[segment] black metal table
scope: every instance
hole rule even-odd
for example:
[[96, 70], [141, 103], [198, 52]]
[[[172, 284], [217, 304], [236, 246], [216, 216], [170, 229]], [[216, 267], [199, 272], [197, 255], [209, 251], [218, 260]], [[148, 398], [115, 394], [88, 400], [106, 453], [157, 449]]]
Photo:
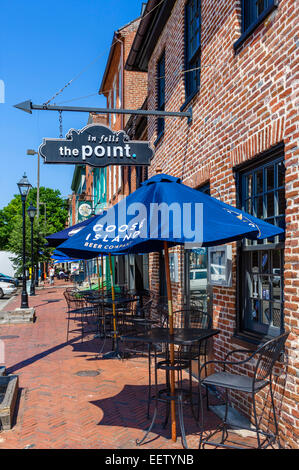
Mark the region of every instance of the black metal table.
[[[180, 328], [174, 328], [174, 334], [170, 335], [168, 328], [153, 328], [143, 334], [131, 335], [123, 335], [119, 338], [123, 341], [136, 341], [148, 344], [149, 389], [148, 402], [148, 410], [149, 410], [151, 379], [151, 350], [154, 345], [163, 344], [167, 345], [167, 352], [169, 344], [190, 347], [196, 345], [200, 348], [200, 343], [218, 334], [221, 330], [215, 329]], [[141, 445], [145, 440], [153, 427], [156, 419], [158, 408], [158, 402], [175, 400], [179, 402], [179, 419], [181, 431], [182, 443], [185, 448], [189, 448], [187, 446], [183, 419], [182, 404], [182, 394], [179, 392], [177, 396], [171, 397], [171, 396], [161, 399], [158, 389], [157, 376], [157, 367], [155, 367], [155, 407], [152, 421], [144, 436], [140, 441], [136, 441], [137, 445]], [[156, 354], [157, 348], [154, 348], [155, 366], [157, 365], [157, 358]], [[171, 367], [165, 367], [165, 369], [171, 369]]]
[[[94, 298], [87, 301], [96, 306], [100, 306], [103, 308], [106, 306], [113, 307], [113, 305], [117, 306], [129, 304], [138, 301], [138, 298], [130, 297], [117, 297], [113, 300], [111, 296], [104, 296], [102, 297]], [[113, 346], [113, 350], [103, 355], [103, 359], [119, 358], [121, 357], [119, 349], [119, 334], [117, 330], [113, 332], [113, 340], [114, 338]], [[114, 318], [113, 314], [103, 314], [103, 320], [105, 323], [105, 318]], [[116, 316], [115, 320], [117, 323], [120, 316], [120, 312], [116, 312]]]

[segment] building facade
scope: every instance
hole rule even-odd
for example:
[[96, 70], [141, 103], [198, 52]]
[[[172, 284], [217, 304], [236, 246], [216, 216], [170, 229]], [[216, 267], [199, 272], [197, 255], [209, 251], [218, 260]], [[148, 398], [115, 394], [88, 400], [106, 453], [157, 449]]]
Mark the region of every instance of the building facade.
[[[232, 244], [232, 282], [230, 287], [213, 286], [207, 280], [208, 250], [187, 250], [176, 248], [172, 250], [176, 274], [172, 284], [177, 306], [189, 305], [193, 302], [212, 313], [214, 327], [221, 331], [214, 341], [213, 350], [215, 359], [222, 359], [228, 351], [241, 347], [253, 349], [263, 341], [286, 331], [290, 332], [283, 357], [275, 374], [275, 399], [279, 417], [280, 436], [285, 447], [298, 448], [298, 368], [299, 234], [298, 217], [299, 209], [298, 186], [298, 113], [296, 90], [298, 82], [298, 39], [295, 35], [298, 11], [293, 0], [228, 1], [196, 0], [149, 0], [135, 36], [134, 41], [126, 62], [126, 71], [134, 73], [148, 74], [147, 108], [171, 111], [185, 111], [192, 107], [193, 118], [190, 124], [186, 118], [148, 118], [148, 138], [155, 149], [155, 156], [149, 169], [149, 176], [155, 175], [156, 169], [180, 178], [186, 184], [285, 229], [285, 235], [259, 242], [244, 241]], [[165, 295], [163, 256], [152, 254], [149, 265], [150, 288], [160, 295]], [[250, 400], [234, 397], [234, 406], [249, 417], [252, 412]], [[261, 394], [260, 408], [270, 397]], [[246, 369], [246, 373], [251, 374], [252, 369]]]
[[[108, 58], [100, 86], [99, 93], [104, 95], [107, 100], [107, 108], [138, 109], [145, 106], [147, 91], [147, 73], [132, 72], [125, 70], [125, 64], [137, 31], [140, 19], [137, 19], [122, 27], [114, 33]], [[134, 166], [124, 167], [112, 165], [105, 170], [106, 181], [101, 183], [106, 187], [106, 200], [108, 208], [138, 188], [146, 173], [143, 168]], [[127, 284], [131, 289], [147, 287], [147, 283], [143, 280], [147, 278], [148, 270], [143, 257], [132, 256], [113, 257], [115, 280], [117, 284]], [[131, 139], [142, 140], [146, 133], [144, 121], [129, 117], [131, 115], [107, 114], [107, 126], [114, 131], [125, 130]], [[94, 119], [98, 119], [95, 114]]]

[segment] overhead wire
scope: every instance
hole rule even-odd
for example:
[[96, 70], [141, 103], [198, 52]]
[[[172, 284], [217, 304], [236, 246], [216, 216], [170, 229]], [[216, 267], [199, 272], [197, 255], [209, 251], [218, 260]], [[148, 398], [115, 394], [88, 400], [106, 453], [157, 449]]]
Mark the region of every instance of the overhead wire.
[[[84, 73], [96, 62], [106, 53], [107, 49], [109, 50], [118, 42], [117, 40], [113, 42], [112, 43], [109, 48], [106, 49], [78, 73], [75, 77], [70, 80], [59, 90], [47, 101], [44, 104], [45, 107], [59, 95], [69, 86], [75, 81]], [[133, 21], [135, 21], [139, 20], [141, 18], [145, 18], [161, 5], [165, 0], [161, 0], [156, 6], [146, 13], [145, 14], [138, 17]]]

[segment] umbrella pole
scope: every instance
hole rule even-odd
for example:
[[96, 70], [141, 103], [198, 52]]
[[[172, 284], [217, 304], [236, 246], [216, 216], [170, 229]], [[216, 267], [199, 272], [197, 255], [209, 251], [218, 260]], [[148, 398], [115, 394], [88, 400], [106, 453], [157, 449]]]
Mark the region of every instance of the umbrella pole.
[[[168, 304], [169, 324], [169, 331], [170, 335], [174, 335], [173, 322], [173, 316], [172, 293], [170, 277], [169, 261], [168, 244], [165, 240], [164, 242], [165, 262], [165, 267], [167, 287]], [[172, 440], [176, 443], [176, 421], [175, 400], [171, 400], [171, 430]], [[170, 374], [170, 393], [173, 398], [175, 394], [175, 371], [171, 369]], [[174, 366], [174, 344], [170, 342], [170, 362], [171, 366]]]
[[115, 299], [115, 295], [114, 284], [112, 266], [112, 258], [110, 252], [109, 255], [109, 265], [110, 271], [111, 287], [112, 299], [113, 305], [112, 303], [113, 313], [113, 323], [114, 337], [114, 341], [116, 341], [116, 318]]
[[100, 279], [99, 264], [99, 260], [97, 256], [96, 261], [97, 265], [97, 269], [98, 285], [98, 289], [100, 292]]
[[113, 351], [106, 353], [103, 355], [103, 359], [106, 359], [121, 358], [118, 348], [118, 335], [116, 327], [116, 316], [115, 297], [114, 282], [113, 277], [112, 262], [111, 255], [109, 252], [109, 267], [110, 271], [111, 287], [112, 298], [113, 320], [113, 334], [114, 344]]
[[101, 254], [101, 284], [102, 294], [104, 294], [104, 267], [103, 258], [103, 254]]

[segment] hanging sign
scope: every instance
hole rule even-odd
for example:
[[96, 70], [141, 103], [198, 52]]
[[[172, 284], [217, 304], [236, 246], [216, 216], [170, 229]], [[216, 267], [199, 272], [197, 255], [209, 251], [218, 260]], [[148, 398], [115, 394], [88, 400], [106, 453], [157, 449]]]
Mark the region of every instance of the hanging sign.
[[92, 213], [92, 203], [89, 201], [83, 201], [85, 202], [80, 202], [79, 205], [78, 209], [79, 217], [78, 216], [79, 221], [82, 221], [87, 219]]
[[111, 165], [122, 165], [126, 166], [133, 165], [149, 165], [153, 157], [154, 153], [148, 142], [140, 141], [131, 141], [124, 131], [113, 132], [110, 128], [102, 125], [91, 124], [80, 130], [71, 129], [67, 134], [65, 139], [57, 139], [45, 138], [39, 149], [40, 155], [44, 158], [44, 162], [48, 164], [72, 164], [87, 165], [95, 167], [103, 167]]

